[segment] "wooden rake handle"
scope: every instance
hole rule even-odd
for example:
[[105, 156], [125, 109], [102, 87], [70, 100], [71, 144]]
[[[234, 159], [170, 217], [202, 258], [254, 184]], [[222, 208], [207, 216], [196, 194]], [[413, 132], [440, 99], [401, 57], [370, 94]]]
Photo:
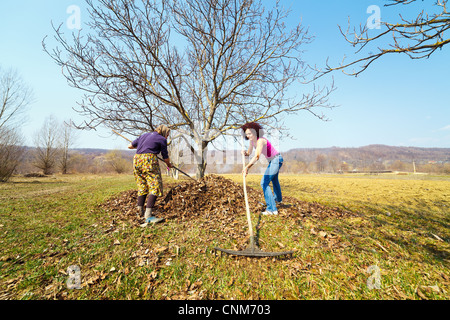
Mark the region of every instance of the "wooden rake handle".
[[[248, 221], [250, 238], [251, 240], [254, 236], [253, 229], [251, 219], [248, 201], [248, 198], [246, 186], [246, 177], [244, 171], [243, 174], [243, 185], [245, 201], [247, 218]], [[245, 156], [244, 152], [242, 152], [243, 167], [243, 171], [245, 168]], [[243, 135], [241, 140], [242, 142], [242, 151], [246, 151], [245, 150], [244, 145], [244, 138]]]
[[118, 135], [131, 143], [132, 143], [132, 141], [119, 133], [113, 129], [111, 129], [114, 133]]

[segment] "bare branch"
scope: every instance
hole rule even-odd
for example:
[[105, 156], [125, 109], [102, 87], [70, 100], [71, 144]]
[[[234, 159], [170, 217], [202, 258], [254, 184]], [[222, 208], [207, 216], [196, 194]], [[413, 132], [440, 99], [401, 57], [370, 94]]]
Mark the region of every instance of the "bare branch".
[[[399, 13], [400, 22], [396, 23], [380, 22], [384, 30], [373, 36], [368, 35], [376, 31], [369, 30], [367, 25], [360, 25], [359, 31], [350, 32], [350, 20], [347, 31], [344, 33], [339, 25], [339, 28], [346, 41], [356, 48], [356, 54], [362, 53], [362, 50], [371, 45], [375, 45], [376, 41], [391, 37], [391, 43], [386, 47], [377, 49], [377, 52], [368, 54], [349, 62], [342, 62], [339, 66], [333, 67], [327, 64], [323, 70], [316, 67], [310, 67], [315, 73], [314, 80], [315, 80], [330, 72], [340, 70], [346, 74], [356, 76], [366, 70], [371, 64], [385, 55], [392, 54], [404, 54], [413, 59], [419, 59], [428, 58], [439, 49], [450, 43], [450, 38], [448, 35], [450, 28], [450, 15], [447, 11], [447, 0], [438, 0], [434, 5], [439, 12], [432, 14], [428, 14], [423, 11], [418, 14], [416, 18], [409, 20], [405, 19]], [[417, 0], [390, 0], [386, 7], [398, 5], [407, 5]], [[351, 67], [357, 68], [351, 71], [346, 71]]]
[[0, 128], [8, 126], [10, 128], [21, 124], [24, 120], [24, 113], [29, 105], [33, 102], [33, 92], [24, 82], [16, 71], [10, 69], [5, 71], [0, 68]]

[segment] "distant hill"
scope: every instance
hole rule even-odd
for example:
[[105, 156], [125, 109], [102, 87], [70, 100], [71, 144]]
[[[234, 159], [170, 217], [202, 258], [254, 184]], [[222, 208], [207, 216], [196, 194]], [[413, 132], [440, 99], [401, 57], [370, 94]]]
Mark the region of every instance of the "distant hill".
[[[383, 145], [369, 145], [355, 148], [340, 147], [318, 148], [296, 148], [282, 153], [285, 163], [281, 171], [294, 173], [331, 172], [360, 172], [389, 170], [394, 171], [409, 171], [416, 170], [422, 172], [450, 174], [450, 148], [432, 148], [402, 147]], [[113, 150], [96, 148], [75, 148], [70, 150], [72, 162], [72, 170], [76, 172], [88, 172], [95, 173], [108, 172], [112, 170], [106, 155]], [[239, 173], [242, 169], [242, 158], [240, 150], [227, 150], [223, 152], [216, 150], [210, 150], [207, 154], [207, 173]], [[186, 150], [179, 162], [172, 158], [175, 165], [179, 164], [181, 170], [195, 175], [196, 169], [194, 157]], [[32, 164], [34, 148], [26, 147], [26, 153], [23, 160], [17, 169], [18, 173], [39, 172]], [[120, 150], [121, 157], [129, 164], [132, 173], [132, 163], [135, 150]], [[261, 174], [265, 171], [267, 161], [263, 156], [252, 171]]]
[[450, 162], [450, 148], [430, 148], [408, 147], [402, 147], [383, 145], [369, 145], [355, 148], [342, 148], [338, 147], [322, 148], [296, 148], [283, 153], [285, 158], [299, 160], [307, 162], [315, 161], [318, 155], [324, 155], [330, 158], [335, 158], [340, 161], [344, 161], [348, 162], [365, 160], [380, 161], [394, 161], [398, 160], [408, 162], [416, 161], [417, 163], [433, 161], [440, 162]]
[[[360, 161], [374, 161], [379, 162], [400, 160], [399, 161], [422, 163], [431, 162], [446, 163], [450, 163], [450, 148], [430, 148], [408, 147], [381, 145], [370, 145], [366, 146], [350, 148], [346, 147], [312, 148], [296, 148], [282, 153], [285, 161], [293, 160], [307, 162], [314, 162], [319, 155], [324, 155], [329, 159], [333, 159], [350, 163]], [[104, 149], [77, 148], [71, 150], [81, 154], [92, 156], [101, 156], [112, 150]], [[227, 157], [231, 157], [237, 160], [241, 158], [239, 150], [226, 150]], [[135, 150], [121, 150], [121, 153], [127, 158], [131, 157], [135, 154]], [[214, 159], [220, 152], [213, 150], [208, 153], [208, 159]]]
[[[85, 155], [102, 155], [107, 153], [108, 152], [113, 151], [109, 149], [91, 148], [75, 148], [70, 150]], [[119, 150], [125, 155], [133, 155], [135, 154], [135, 150]]]

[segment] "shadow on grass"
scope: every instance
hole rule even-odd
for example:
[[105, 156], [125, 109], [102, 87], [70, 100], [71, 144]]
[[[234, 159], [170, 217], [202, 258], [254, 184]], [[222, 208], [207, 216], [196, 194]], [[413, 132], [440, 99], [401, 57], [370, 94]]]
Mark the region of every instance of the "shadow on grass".
[[355, 248], [368, 251], [364, 246], [370, 246], [370, 241], [365, 241], [370, 239], [383, 243], [392, 243], [408, 253], [409, 260], [421, 262], [430, 259], [437, 263], [448, 263], [450, 258], [450, 238], [449, 234], [450, 226], [447, 222], [448, 218], [436, 212], [423, 210], [411, 210], [404, 209], [394, 206], [375, 207], [367, 207], [363, 214], [359, 215], [368, 223], [359, 226], [347, 223], [344, 221], [334, 228], [348, 239]]

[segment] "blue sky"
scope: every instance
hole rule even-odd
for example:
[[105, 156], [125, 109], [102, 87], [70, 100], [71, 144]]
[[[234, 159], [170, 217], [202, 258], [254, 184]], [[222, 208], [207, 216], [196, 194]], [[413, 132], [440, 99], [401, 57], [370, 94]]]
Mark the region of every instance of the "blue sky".
[[[330, 97], [330, 103], [340, 106], [331, 110], [322, 110], [331, 121], [324, 122], [305, 112], [301, 112], [285, 121], [295, 139], [281, 141], [280, 146], [282, 151], [294, 148], [332, 147], [357, 147], [372, 144], [383, 144], [397, 146], [436, 147], [450, 148], [450, 100], [447, 96], [450, 88], [450, 47], [445, 47], [426, 60], [412, 60], [404, 55], [387, 56], [373, 63], [371, 67], [356, 78], [337, 73], [321, 78], [317, 85], [328, 85], [333, 75], [337, 89]], [[40, 42], [48, 34], [50, 47], [53, 34], [51, 20], [56, 25], [62, 24], [66, 35], [71, 35], [66, 23], [70, 15], [66, 10], [72, 5], [80, 6], [82, 25], [89, 18], [82, 0], [44, 0], [40, 1], [26, 0], [19, 1], [3, 0], [0, 5], [0, 65], [3, 69], [14, 68], [35, 93], [35, 101], [29, 108], [28, 121], [20, 127], [28, 145], [32, 145], [32, 137], [42, 125], [46, 117], [53, 115], [59, 120], [72, 119], [79, 122], [83, 120], [73, 109], [82, 95], [81, 91], [69, 87], [59, 68], [43, 50]], [[339, 33], [338, 24], [346, 30], [349, 16], [352, 27], [364, 24], [371, 14], [366, 12], [369, 5], [379, 5], [382, 20], [397, 21], [400, 11], [404, 17], [415, 17], [420, 10], [430, 11], [435, 1], [427, 0], [412, 6], [383, 7], [386, 1], [344, 0], [302, 1], [282, 0], [282, 4], [292, 8], [289, 22], [293, 24], [300, 21], [316, 39], [305, 47], [304, 59], [308, 63], [323, 67], [328, 57], [331, 64], [337, 65], [345, 55], [351, 60], [354, 50]], [[127, 143], [120, 137], [112, 136], [108, 130], [100, 129], [96, 131], [79, 132], [75, 147], [117, 149], [125, 149]], [[300, 85], [292, 89], [299, 93], [308, 90], [308, 86]], [[376, 51], [376, 47], [370, 47], [367, 51]], [[268, 5], [274, 1], [266, 0]], [[375, 29], [371, 33], [380, 32]]]

